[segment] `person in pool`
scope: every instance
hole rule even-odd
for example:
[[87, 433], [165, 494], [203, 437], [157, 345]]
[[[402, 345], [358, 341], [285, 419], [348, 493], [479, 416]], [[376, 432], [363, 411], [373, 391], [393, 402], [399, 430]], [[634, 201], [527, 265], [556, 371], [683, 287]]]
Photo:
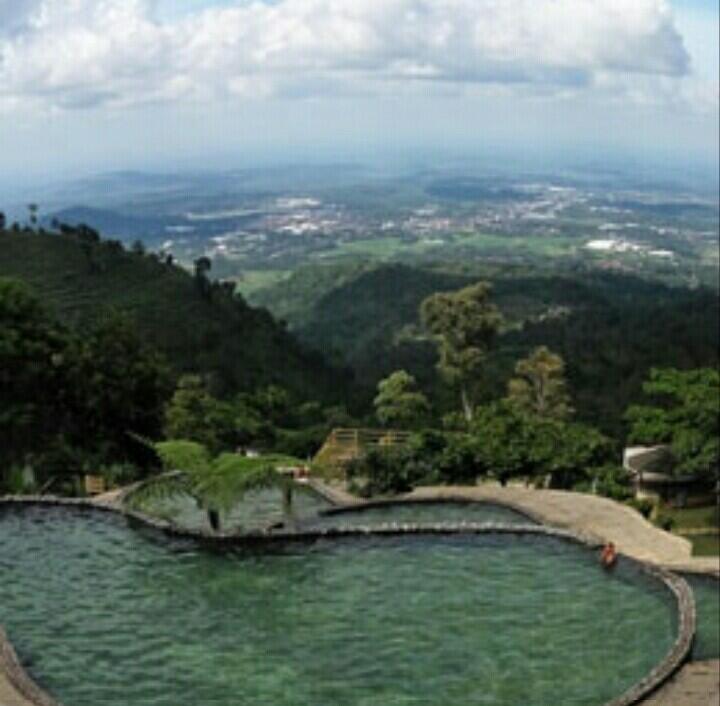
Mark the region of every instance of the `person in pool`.
[[609, 569], [613, 567], [617, 560], [617, 551], [613, 542], [609, 542], [604, 545], [600, 557], [601, 564], [604, 568]]

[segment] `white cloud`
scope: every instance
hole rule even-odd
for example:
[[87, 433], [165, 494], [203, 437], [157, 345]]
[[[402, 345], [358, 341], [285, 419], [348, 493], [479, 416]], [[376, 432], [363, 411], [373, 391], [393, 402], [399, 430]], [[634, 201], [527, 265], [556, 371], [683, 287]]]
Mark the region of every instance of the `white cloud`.
[[379, 0], [281, 0], [271, 3], [255, 2], [205, 10], [172, 22], [155, 21], [154, 0], [0, 0], [0, 51], [0, 106], [32, 101], [58, 108], [233, 97], [298, 96], [393, 90], [410, 79], [427, 84], [485, 85], [489, 84], [530, 85], [539, 92], [579, 90], [596, 85], [638, 86], [645, 80], [682, 78], [688, 71], [689, 58], [665, 0]]

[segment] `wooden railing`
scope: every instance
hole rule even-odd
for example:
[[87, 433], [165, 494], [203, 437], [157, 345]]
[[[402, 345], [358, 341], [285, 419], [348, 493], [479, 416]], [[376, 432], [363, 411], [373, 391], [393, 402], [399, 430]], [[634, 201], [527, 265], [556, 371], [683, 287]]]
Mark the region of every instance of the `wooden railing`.
[[340, 428], [332, 431], [326, 440], [323, 446], [315, 457], [314, 463], [329, 466], [341, 466], [350, 461], [361, 456], [371, 449], [404, 446], [409, 440], [411, 436], [410, 432], [395, 430], [363, 429], [346, 429]]

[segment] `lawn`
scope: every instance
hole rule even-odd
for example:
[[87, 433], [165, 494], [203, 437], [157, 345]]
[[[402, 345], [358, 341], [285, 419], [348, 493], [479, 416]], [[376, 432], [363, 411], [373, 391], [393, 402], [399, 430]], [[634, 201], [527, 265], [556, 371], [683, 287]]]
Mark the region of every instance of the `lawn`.
[[663, 517], [670, 517], [673, 521], [673, 529], [679, 533], [687, 529], [714, 529], [717, 531], [720, 526], [720, 519], [717, 504], [712, 506], [695, 508], [663, 508], [662, 513]]
[[692, 556], [720, 556], [720, 535], [716, 534], [699, 534], [686, 537], [692, 542]]
[[290, 272], [286, 270], [244, 270], [239, 277], [235, 278], [237, 289], [243, 296], [247, 298], [257, 291], [263, 289], [276, 285], [289, 277]]

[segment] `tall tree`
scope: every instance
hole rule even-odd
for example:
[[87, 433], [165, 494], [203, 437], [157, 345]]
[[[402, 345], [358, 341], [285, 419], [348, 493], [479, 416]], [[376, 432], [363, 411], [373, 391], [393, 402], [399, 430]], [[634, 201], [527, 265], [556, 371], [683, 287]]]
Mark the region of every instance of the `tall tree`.
[[202, 378], [196, 375], [185, 375], [179, 380], [175, 391], [165, 410], [165, 419], [164, 432], [167, 438], [176, 439], [184, 439], [204, 445], [212, 454], [232, 447], [235, 440], [235, 413], [231, 405], [216, 399], [210, 395]]
[[415, 378], [403, 370], [397, 370], [378, 384], [378, 394], [374, 401], [377, 419], [385, 426], [413, 427], [426, 418], [430, 410], [428, 401], [424, 394], [417, 390]]
[[459, 388], [462, 407], [466, 420], [472, 420], [476, 393], [480, 384], [484, 361], [495, 339], [503, 318], [491, 300], [491, 285], [485, 282], [479, 282], [456, 292], [434, 294], [422, 302], [420, 312], [424, 327], [437, 341], [439, 356], [438, 369], [446, 380]]
[[673, 369], [653, 369], [643, 387], [645, 394], [653, 398], [654, 404], [630, 406], [625, 417], [631, 423], [630, 441], [651, 444], [668, 443], [677, 462], [676, 469], [677, 474], [699, 475], [717, 480], [720, 461], [719, 435], [720, 423], [720, 373], [717, 368], [701, 368], [684, 371]]
[[0, 278], [0, 401], [0, 468], [4, 471], [15, 462], [21, 461], [26, 453], [43, 448], [56, 433], [62, 417], [60, 406], [68, 392], [68, 369], [71, 359], [71, 341], [67, 332], [52, 319], [39, 300], [24, 283], [15, 280]]
[[507, 398], [510, 403], [525, 411], [547, 418], [566, 419], [573, 413], [564, 375], [565, 365], [563, 360], [559, 355], [552, 353], [546, 346], [540, 346], [533, 351], [530, 356], [518, 362], [515, 368], [516, 376], [509, 381]]
[[31, 203], [27, 206], [29, 214], [29, 221], [30, 225], [33, 229], [37, 227], [38, 223], [38, 212], [39, 208], [36, 203]]

